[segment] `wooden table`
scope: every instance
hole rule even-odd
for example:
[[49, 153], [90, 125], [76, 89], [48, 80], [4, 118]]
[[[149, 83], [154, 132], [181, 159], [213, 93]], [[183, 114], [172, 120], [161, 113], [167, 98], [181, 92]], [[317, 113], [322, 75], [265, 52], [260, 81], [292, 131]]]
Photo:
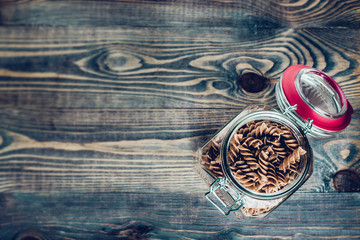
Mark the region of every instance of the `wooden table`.
[[[359, 190], [360, 150], [360, 2], [356, 0], [336, 1], [305, 0], [259, 1], [234, 0], [186, 1], [13, 1], [1, 0], [0, 8], [0, 239], [214, 239], [360, 239], [360, 195]], [[310, 179], [283, 204], [265, 219], [239, 220], [234, 215], [224, 216], [203, 197], [208, 188], [192, 168], [196, 150], [223, 125], [250, 104], [263, 104], [276, 107], [274, 86], [286, 68], [295, 64], [305, 64], [324, 71], [335, 79], [343, 89], [355, 111], [351, 123], [346, 130], [329, 139], [310, 139], [314, 154], [314, 171]], [[251, 71], [263, 77], [253, 87], [249, 78], [241, 85], [239, 80], [245, 71]], [[334, 180], [341, 185], [334, 187]]]

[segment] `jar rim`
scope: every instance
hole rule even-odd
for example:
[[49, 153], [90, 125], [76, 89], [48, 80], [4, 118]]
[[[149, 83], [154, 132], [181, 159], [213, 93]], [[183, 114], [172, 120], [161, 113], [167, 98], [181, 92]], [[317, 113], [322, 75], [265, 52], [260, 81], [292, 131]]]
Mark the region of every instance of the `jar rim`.
[[[223, 171], [226, 178], [232, 182], [237, 188], [241, 192], [246, 195], [250, 196], [257, 199], [266, 200], [276, 199], [287, 195], [293, 192], [301, 186], [305, 179], [308, 172], [309, 172], [313, 157], [311, 148], [307, 138], [301, 128], [290, 119], [282, 114], [274, 110], [259, 110], [251, 113], [239, 119], [232, 125], [224, 139], [221, 149], [222, 164], [221, 165]], [[233, 136], [238, 129], [245, 124], [255, 120], [268, 120], [276, 122], [286, 126], [290, 128], [294, 135], [297, 139], [299, 143], [306, 151], [305, 157], [302, 157], [302, 161], [306, 161], [300, 173], [298, 173], [293, 182], [278, 191], [271, 193], [261, 193], [253, 191], [241, 185], [234, 177], [229, 165], [228, 158], [228, 151], [230, 146], [230, 142]]]

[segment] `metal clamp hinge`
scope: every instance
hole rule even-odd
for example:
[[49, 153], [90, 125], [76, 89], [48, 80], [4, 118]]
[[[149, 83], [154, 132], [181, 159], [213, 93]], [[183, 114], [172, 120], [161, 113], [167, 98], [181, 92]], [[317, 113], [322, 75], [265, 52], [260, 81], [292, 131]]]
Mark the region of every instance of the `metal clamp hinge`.
[[313, 120], [309, 118], [307, 120], [307, 124], [305, 126], [303, 130], [305, 134], [309, 133], [311, 131], [313, 124]]
[[[220, 211], [225, 215], [227, 215], [232, 211], [236, 211], [241, 208], [244, 204], [243, 196], [236, 192], [236, 190], [231, 186], [227, 183], [226, 178], [218, 178], [211, 184], [209, 192], [205, 194], [205, 197]], [[217, 190], [222, 191], [221, 193], [220, 193], [222, 197], [226, 198], [230, 198], [230, 201], [234, 203], [230, 206], [218, 195]], [[211, 195], [215, 196], [215, 199], [210, 198]]]
[[288, 107], [287, 107], [283, 113], [285, 115], [286, 115], [291, 112], [295, 111], [297, 108], [297, 104], [293, 105], [292, 105]]
[[[310, 132], [311, 132], [313, 125], [313, 120], [309, 118], [308, 118], [306, 123], [303, 123], [301, 124], [302, 128], [303, 132], [304, 130], [304, 134], [306, 134]], [[292, 105], [288, 107], [287, 107], [283, 113], [283, 115], [288, 115], [295, 111], [297, 108], [297, 104], [293, 105]]]

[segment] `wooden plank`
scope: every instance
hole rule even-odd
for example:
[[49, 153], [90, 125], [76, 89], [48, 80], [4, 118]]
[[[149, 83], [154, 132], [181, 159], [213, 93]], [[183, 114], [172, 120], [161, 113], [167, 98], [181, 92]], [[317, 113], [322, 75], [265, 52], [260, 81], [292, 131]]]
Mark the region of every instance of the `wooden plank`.
[[[356, 110], [360, 104], [357, 95], [360, 88], [357, 79], [359, 75], [358, 65], [360, 41], [359, 32], [340, 29], [328, 32], [316, 29], [286, 29], [271, 38], [260, 38], [255, 41], [250, 39], [239, 40], [235, 34], [224, 35], [220, 33], [203, 31], [204, 37], [195, 36], [190, 32], [182, 32], [181, 36], [177, 33], [171, 32], [161, 36], [149, 36], [151, 32], [147, 29], [132, 32], [120, 30], [111, 31], [100, 29], [82, 32], [83, 28], [69, 29], [60, 29], [68, 32], [61, 32], [66, 41], [57, 39], [56, 31], [43, 32], [44, 28], [33, 28], [29, 36], [23, 28], [0, 28], [0, 47], [0, 90], [3, 94], [0, 103], [5, 107], [15, 107], [17, 103], [20, 107], [79, 108], [198, 108], [244, 107], [249, 104], [263, 103], [268, 104], [273, 92], [271, 87], [262, 95], [248, 95], [238, 86], [237, 80], [242, 72], [250, 69], [268, 77], [275, 83], [287, 67], [294, 64], [305, 64], [322, 70], [334, 77], [343, 89]], [[101, 39], [89, 43], [82, 38], [88, 39], [89, 34]], [[12, 38], [20, 42], [11, 42]], [[42, 101], [45, 97], [49, 101]]]
[[45, 236], [49, 239], [148, 239], [266, 239], [360, 239], [360, 195], [356, 193], [312, 193], [302, 194], [296, 193], [265, 219], [239, 220], [234, 215], [224, 216], [216, 209], [201, 194], [193, 194], [166, 192], [149, 194], [137, 193], [107, 193], [99, 194], [95, 192], [84, 194], [65, 193], [55, 194], [5, 193], [0, 194], [0, 204], [7, 206], [0, 218], [0, 238], [5, 240], [11, 239], [20, 232], [26, 233], [32, 237]]
[[255, 27], [275, 27], [283, 24], [297, 26], [345, 27], [358, 28], [359, 20], [358, 10], [360, 6], [358, 1], [354, 0], [336, 1], [321, 1], [317, 0], [295, 1], [253, 1], [239, 0], [183, 1], [179, 0], [145, 1], [141, 0], [131, 1], [125, 0], [107, 1], [104, 5], [104, 1], [39, 1], [35, 0], [27, 1], [11, 1], [3, 0], [0, 5], [2, 9], [2, 24], [7, 25], [68, 26], [90, 25], [95, 26], [108, 26], [155, 27], [178, 26], [183, 27], [192, 26], [209, 26], [214, 27], [223, 26], [235, 27], [245, 22], [238, 22], [239, 18], [246, 19], [246, 28], [256, 34]]
[[[144, 191], [172, 190], [202, 192], [206, 191], [201, 181], [193, 170], [195, 151], [230, 118], [237, 114], [238, 110], [220, 109], [182, 109], [122, 110], [61, 110], [53, 110], [24, 110], [0, 111], [2, 118], [2, 124], [0, 152], [0, 178], [2, 182], [1, 190], [9, 192], [30, 191], [101, 191], [105, 189], [109, 191], [138, 191], [147, 186]], [[325, 192], [333, 191], [332, 178], [336, 171], [348, 168], [359, 171], [359, 124], [353, 124], [347, 130], [331, 139], [311, 139], [315, 159], [313, 176], [301, 190], [306, 192], [317, 191]], [[179, 176], [175, 180], [172, 176]]]

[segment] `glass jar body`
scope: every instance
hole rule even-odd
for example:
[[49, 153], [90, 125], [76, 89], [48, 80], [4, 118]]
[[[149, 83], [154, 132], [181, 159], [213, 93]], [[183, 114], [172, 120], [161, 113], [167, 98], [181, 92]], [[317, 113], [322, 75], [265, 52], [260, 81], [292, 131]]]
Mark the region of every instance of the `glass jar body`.
[[[208, 185], [210, 189], [206, 196], [208, 200], [224, 214], [228, 214], [233, 211], [239, 218], [250, 217], [264, 217], [272, 211], [294, 192], [310, 177], [312, 170], [312, 151], [309, 145], [306, 137], [299, 126], [282, 114], [266, 106], [250, 106], [236, 116], [230, 121], [202, 146], [197, 152], [197, 156], [195, 164], [197, 172]], [[264, 121], [264, 120], [276, 122], [289, 128], [299, 143], [306, 152], [301, 169], [296, 178], [293, 182], [279, 191], [271, 193], [263, 193], [251, 191], [238, 182], [234, 174], [233, 167], [229, 165], [228, 157], [229, 145], [235, 131], [240, 127], [254, 121]]]

